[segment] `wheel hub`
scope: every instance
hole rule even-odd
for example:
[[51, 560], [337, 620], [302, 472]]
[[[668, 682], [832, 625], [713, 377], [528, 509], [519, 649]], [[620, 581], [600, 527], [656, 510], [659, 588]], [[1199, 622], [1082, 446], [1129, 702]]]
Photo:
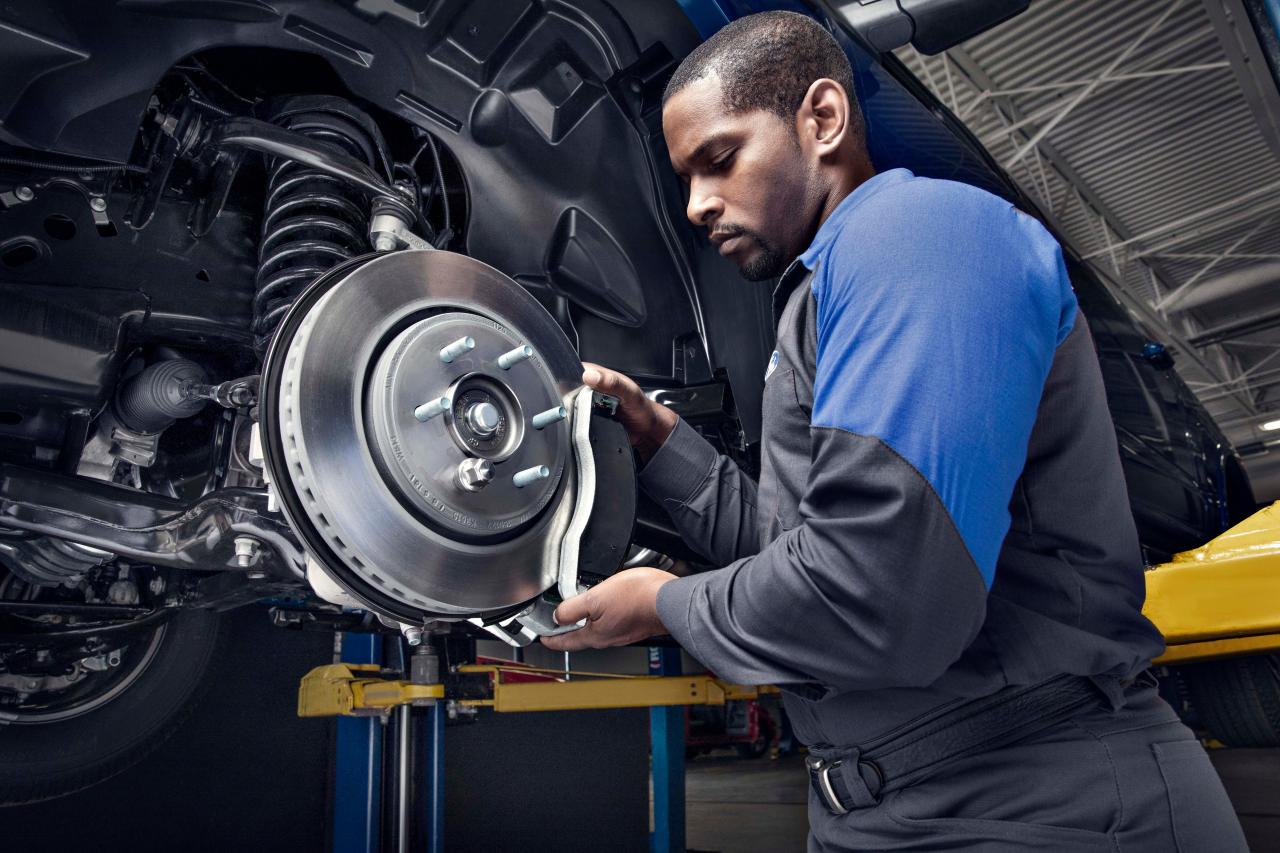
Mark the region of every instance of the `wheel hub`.
[[501, 423], [501, 416], [499, 410], [491, 401], [474, 402], [466, 407], [465, 423], [476, 436], [487, 439], [495, 434]]
[[[560, 404], [554, 378], [533, 358], [504, 371], [496, 365], [497, 356], [524, 341], [505, 324], [472, 312], [448, 312], [421, 319], [402, 331], [381, 354], [370, 381], [368, 407], [371, 414], [371, 450], [391, 489], [427, 523], [446, 535], [478, 541], [519, 528], [545, 508], [556, 491], [567, 458], [568, 438], [565, 428], [536, 430], [526, 427], [527, 413]], [[481, 492], [459, 486], [460, 467], [473, 458], [493, 462], [493, 478]], [[516, 472], [541, 464], [554, 473], [530, 487], [517, 487], [512, 480]], [[465, 338], [473, 342], [473, 348], [445, 363], [438, 354], [453, 341]], [[422, 421], [415, 413], [425, 401], [448, 399], [439, 414]]]

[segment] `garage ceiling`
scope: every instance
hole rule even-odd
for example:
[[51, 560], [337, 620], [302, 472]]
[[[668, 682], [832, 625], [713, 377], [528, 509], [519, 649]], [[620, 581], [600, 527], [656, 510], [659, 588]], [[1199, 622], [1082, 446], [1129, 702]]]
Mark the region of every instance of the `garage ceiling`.
[[1174, 351], [1178, 370], [1245, 458], [1259, 499], [1280, 498], [1280, 431], [1261, 431], [1263, 422], [1280, 418], [1280, 93], [1267, 58], [1280, 56], [1275, 39], [1276, 0], [1145, 0], [1134, 2], [1039, 0], [1024, 14], [941, 55], [926, 57], [907, 46], [896, 54], [970, 129], [1138, 317]]

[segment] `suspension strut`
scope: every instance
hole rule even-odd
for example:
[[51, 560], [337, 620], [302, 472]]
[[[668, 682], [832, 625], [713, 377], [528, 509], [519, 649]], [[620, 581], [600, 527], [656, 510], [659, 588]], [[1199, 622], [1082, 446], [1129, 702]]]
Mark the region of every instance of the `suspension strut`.
[[[268, 178], [253, 309], [254, 347], [260, 358], [264, 353], [278, 324], [298, 294], [320, 275], [338, 263], [369, 251], [368, 232], [372, 198], [367, 188], [330, 172], [281, 155], [268, 158]], [[364, 163], [390, 183], [391, 167], [385, 143], [373, 119], [340, 97], [301, 96], [287, 99], [273, 112], [272, 123], [333, 147]]]

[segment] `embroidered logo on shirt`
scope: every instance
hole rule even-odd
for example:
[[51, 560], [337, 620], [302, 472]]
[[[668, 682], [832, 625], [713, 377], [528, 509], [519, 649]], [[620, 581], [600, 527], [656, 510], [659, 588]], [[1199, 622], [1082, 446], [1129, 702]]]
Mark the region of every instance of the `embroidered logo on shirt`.
[[764, 375], [764, 379], [766, 382], [777, 367], [779, 362], [779, 353], [775, 350], [773, 352]]

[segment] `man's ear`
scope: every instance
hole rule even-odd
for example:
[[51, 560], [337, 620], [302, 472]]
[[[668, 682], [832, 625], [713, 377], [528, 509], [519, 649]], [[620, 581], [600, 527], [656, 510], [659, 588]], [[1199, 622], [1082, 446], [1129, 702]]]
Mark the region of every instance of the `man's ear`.
[[838, 150], [849, 131], [850, 104], [848, 95], [839, 83], [831, 79], [822, 78], [813, 82], [807, 91], [796, 116], [796, 131], [803, 146], [809, 147], [821, 158]]

